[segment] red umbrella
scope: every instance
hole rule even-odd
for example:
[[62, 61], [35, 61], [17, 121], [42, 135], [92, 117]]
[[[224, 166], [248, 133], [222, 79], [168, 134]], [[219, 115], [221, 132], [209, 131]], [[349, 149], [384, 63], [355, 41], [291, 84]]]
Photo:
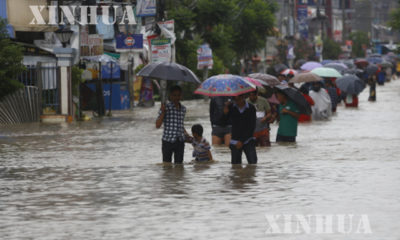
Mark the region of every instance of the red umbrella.
[[360, 58], [362, 59], [358, 59], [354, 61], [354, 64], [358, 66], [359, 67], [365, 67], [369, 65], [369, 63], [366, 59]]

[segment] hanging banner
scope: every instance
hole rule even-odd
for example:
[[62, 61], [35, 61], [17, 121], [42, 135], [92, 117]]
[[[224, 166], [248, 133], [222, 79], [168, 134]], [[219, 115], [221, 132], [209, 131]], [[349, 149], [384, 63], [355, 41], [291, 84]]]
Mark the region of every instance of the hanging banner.
[[116, 48], [119, 49], [142, 49], [143, 47], [143, 35], [141, 34], [125, 34], [121, 33], [116, 36]]
[[159, 22], [157, 23], [161, 31], [161, 36], [164, 38], [171, 39], [171, 44], [174, 44], [176, 40], [176, 36], [174, 32], [175, 28], [174, 24], [174, 20], [167, 20], [169, 21]]
[[153, 96], [153, 87], [152, 80], [149, 78], [143, 78], [142, 81], [140, 94], [139, 105], [142, 106], [152, 106], [154, 105]]
[[213, 59], [212, 50], [208, 44], [204, 44], [200, 46], [197, 51], [198, 62], [197, 69], [203, 69], [206, 67], [210, 69], [212, 69], [213, 65]]
[[297, 9], [297, 14], [298, 30], [300, 34], [303, 38], [308, 39], [309, 31], [307, 19], [308, 19], [308, 10], [307, 6], [298, 6]]
[[156, 0], [137, 0], [136, 11], [136, 15], [139, 17], [145, 17], [152, 16], [156, 16]]
[[174, 24], [174, 20], [167, 20], [169, 21], [159, 22], [158, 23], [159, 27], [162, 28], [163, 28], [173, 33], [175, 29]]
[[151, 39], [152, 59], [152, 63], [163, 62], [170, 62], [171, 60], [171, 40], [169, 39], [153, 39], [152, 41]]

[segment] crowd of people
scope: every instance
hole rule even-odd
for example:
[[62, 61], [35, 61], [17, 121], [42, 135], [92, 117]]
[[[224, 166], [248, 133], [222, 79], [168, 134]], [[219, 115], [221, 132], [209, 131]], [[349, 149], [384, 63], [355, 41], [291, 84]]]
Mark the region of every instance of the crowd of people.
[[[271, 147], [270, 132], [270, 124], [278, 121], [279, 125], [277, 132], [276, 142], [296, 142], [298, 123], [324, 120], [328, 120], [337, 110], [337, 106], [342, 103], [346, 107], [358, 107], [358, 94], [348, 94], [340, 90], [335, 83], [336, 78], [325, 78], [321, 81], [307, 82], [300, 85], [295, 85], [290, 80], [294, 77], [293, 73], [286, 75], [279, 71], [277, 78], [282, 84], [300, 91], [311, 108], [311, 115], [300, 111], [299, 106], [279, 88], [258, 88], [249, 93], [233, 97], [211, 97], [209, 110], [212, 129], [211, 145], [225, 145], [231, 149], [231, 164], [241, 164], [243, 151], [249, 164], [257, 164], [257, 158], [256, 147]], [[171, 163], [174, 154], [174, 163], [178, 164], [183, 163], [185, 142], [193, 145], [193, 156], [196, 161], [201, 162], [212, 161], [211, 146], [203, 135], [203, 127], [197, 124], [192, 127], [190, 135], [184, 128], [184, 121], [186, 109], [181, 103], [182, 90], [179, 86], [175, 86], [170, 89], [169, 102], [161, 106], [155, 127], [160, 128], [164, 123], [164, 129], [162, 139], [162, 148], [163, 162]], [[392, 74], [379, 69], [369, 73], [364, 66], [360, 66], [353, 72], [370, 87], [369, 101], [376, 101], [376, 84], [382, 84], [387, 80], [392, 79]], [[379, 81], [382, 75], [385, 81]]]

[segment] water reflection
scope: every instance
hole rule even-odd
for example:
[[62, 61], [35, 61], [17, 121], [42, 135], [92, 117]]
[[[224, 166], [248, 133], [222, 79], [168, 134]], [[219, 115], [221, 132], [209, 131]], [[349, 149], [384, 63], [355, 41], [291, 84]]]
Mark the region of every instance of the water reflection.
[[248, 186], [253, 188], [253, 184], [255, 184], [258, 182], [255, 180], [257, 165], [247, 165], [235, 164], [233, 165], [232, 165], [229, 177], [231, 186], [230, 187], [230, 188], [239, 189], [244, 189]]
[[[199, 239], [267, 239], [265, 213], [341, 214], [352, 213], [369, 214], [374, 233], [370, 236], [322, 236], [326, 239], [400, 239], [397, 221], [400, 210], [400, 168], [398, 162], [400, 139], [400, 110], [399, 81], [380, 88], [379, 101], [373, 104], [367, 103], [367, 93], [360, 96], [360, 110], [340, 108], [331, 121], [300, 125], [296, 145], [275, 144], [270, 148], [258, 149], [259, 164], [255, 166], [246, 164], [231, 166], [230, 161], [230, 150], [224, 147], [213, 148], [213, 156], [217, 161], [211, 164], [200, 164], [192, 162], [191, 145], [186, 146], [184, 165], [161, 165], [161, 131], [154, 128], [154, 119], [157, 115], [157, 108], [136, 110], [132, 112], [114, 114], [115, 118], [107, 118], [90, 122], [69, 124], [30, 124], [0, 127], [0, 233], [3, 239]], [[208, 104], [203, 101], [184, 102], [188, 110], [185, 126], [188, 130], [193, 124], [198, 123], [204, 126], [204, 135], [209, 139], [211, 132], [208, 116]], [[294, 239], [320, 240], [321, 236], [289, 236]], [[277, 124], [272, 124], [271, 139], [275, 139]], [[273, 239], [286, 240], [288, 236], [278, 235]]]

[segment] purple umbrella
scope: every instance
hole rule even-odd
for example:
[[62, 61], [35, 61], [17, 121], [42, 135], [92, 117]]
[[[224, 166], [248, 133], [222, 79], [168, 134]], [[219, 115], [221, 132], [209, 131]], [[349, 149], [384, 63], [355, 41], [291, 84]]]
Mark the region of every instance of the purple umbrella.
[[304, 64], [301, 66], [301, 70], [307, 71], [311, 71], [316, 68], [322, 67], [323, 65], [317, 62], [316, 62], [310, 61], [312, 62], [308, 62]]

